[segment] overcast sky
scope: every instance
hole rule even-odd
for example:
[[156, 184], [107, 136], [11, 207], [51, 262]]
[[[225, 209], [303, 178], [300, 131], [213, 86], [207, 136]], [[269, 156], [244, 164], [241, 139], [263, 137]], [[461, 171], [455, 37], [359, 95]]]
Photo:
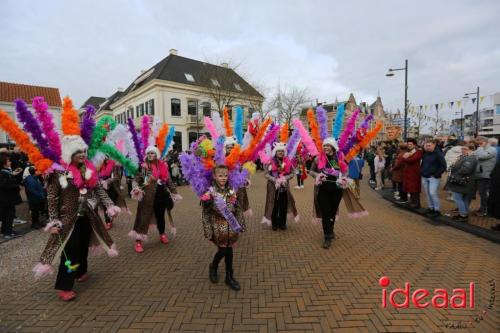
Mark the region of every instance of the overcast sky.
[[178, 48], [179, 55], [199, 60], [224, 61], [239, 65], [238, 71], [251, 82], [267, 87], [268, 92], [279, 84], [308, 88], [311, 98], [323, 101], [345, 100], [352, 91], [358, 100], [373, 102], [379, 92], [386, 109], [403, 108], [404, 72], [399, 72], [392, 78], [384, 77], [388, 67], [403, 67], [405, 58], [409, 59], [409, 99], [414, 105], [439, 103], [460, 99], [465, 92], [472, 92], [479, 84], [483, 96], [500, 91], [500, 0], [340, 1], [232, 1], [228, 0], [206, 1], [136, 1], [37, 1], [1, 0], [0, 5], [0, 81], [59, 87], [62, 95], [70, 94], [78, 108], [90, 95], [107, 97], [119, 87], [125, 88], [143, 69], [147, 69], [166, 56], [171, 48]]

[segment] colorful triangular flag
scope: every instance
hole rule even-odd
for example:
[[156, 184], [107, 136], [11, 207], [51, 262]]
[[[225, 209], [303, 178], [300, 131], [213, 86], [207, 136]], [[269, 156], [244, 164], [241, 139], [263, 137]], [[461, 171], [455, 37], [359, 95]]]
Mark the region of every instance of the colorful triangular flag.
[[474, 106], [476, 99], [476, 98], [472, 98], [472, 103]]
[[486, 96], [481, 96], [479, 102], [479, 104], [483, 103], [483, 101], [485, 97]]

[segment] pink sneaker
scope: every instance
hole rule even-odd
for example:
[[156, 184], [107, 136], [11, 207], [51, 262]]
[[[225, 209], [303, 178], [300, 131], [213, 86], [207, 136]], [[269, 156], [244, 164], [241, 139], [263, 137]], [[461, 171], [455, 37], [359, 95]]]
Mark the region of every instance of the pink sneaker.
[[144, 250], [142, 246], [142, 243], [140, 241], [136, 241], [135, 246], [135, 250], [137, 253], [141, 253], [145, 251]]
[[80, 277], [81, 278], [76, 279], [76, 281], [81, 283], [85, 282], [90, 279], [90, 276], [87, 274], [85, 274]]
[[169, 242], [168, 236], [164, 233], [165, 234], [161, 234], [160, 237], [160, 241], [164, 244], [168, 244]]
[[76, 299], [76, 293], [73, 291], [59, 291], [58, 293], [58, 297], [62, 300], [67, 302], [73, 300], [75, 297]]

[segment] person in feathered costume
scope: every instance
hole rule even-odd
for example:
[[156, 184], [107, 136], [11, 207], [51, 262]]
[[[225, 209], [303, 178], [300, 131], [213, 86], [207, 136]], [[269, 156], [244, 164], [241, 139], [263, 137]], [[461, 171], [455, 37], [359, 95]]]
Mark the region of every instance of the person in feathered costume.
[[[283, 126], [280, 135], [280, 141], [274, 143], [270, 158], [266, 167], [267, 191], [266, 196], [265, 213], [261, 223], [269, 225], [272, 225], [272, 231], [277, 229], [286, 230], [287, 215], [291, 215], [297, 223], [299, 218], [294, 198], [290, 190], [289, 182], [294, 176], [295, 172], [291, 158], [288, 156], [294, 157], [296, 149], [290, 154], [287, 146], [288, 136], [288, 126]], [[290, 146], [300, 143], [295, 141]], [[278, 129], [276, 124], [275, 130]]]
[[78, 122], [78, 114], [68, 96], [64, 98], [62, 117], [62, 139], [57, 133], [46, 103], [42, 97], [36, 97], [33, 101], [36, 119], [22, 100], [16, 100], [16, 105], [18, 120], [40, 147], [39, 151], [31, 142], [27, 134], [21, 131], [16, 123], [0, 110], [0, 125], [28, 156], [38, 172], [48, 176], [47, 196], [48, 200], [49, 222], [44, 229], [50, 232], [50, 237], [38, 263], [33, 270], [37, 278], [53, 273], [52, 263], [60, 256], [60, 263], [55, 285], [55, 289], [59, 290], [58, 295], [63, 301], [73, 300], [77, 294], [73, 291], [74, 281], [85, 282], [89, 277], [87, 273], [87, 260], [89, 249], [97, 251], [104, 248], [109, 256], [118, 256], [116, 246], [104, 227], [104, 223], [94, 211], [96, 204], [101, 201], [107, 208], [107, 215], [114, 216], [120, 212], [120, 208], [116, 207], [99, 184], [95, 167], [87, 158], [87, 145], [82, 138]]
[[[267, 127], [270, 121], [243, 151], [238, 143], [243, 133], [235, 129], [236, 138], [232, 137], [228, 118], [225, 114], [225, 125], [221, 127], [222, 123], [219, 113], [214, 113], [211, 118], [205, 117], [205, 124], [211, 136], [211, 140], [203, 136], [191, 144], [192, 154], [183, 152], [180, 156], [183, 173], [202, 203], [202, 224], [205, 238], [217, 246], [218, 250], [209, 266], [209, 278], [212, 283], [218, 283], [218, 266], [221, 260], [225, 258], [226, 274], [225, 283], [233, 290], [240, 290], [240, 284], [234, 279], [233, 264], [233, 246], [237, 241], [240, 233], [246, 230], [244, 211], [241, 203], [238, 199], [238, 190], [247, 186], [250, 175], [256, 171], [253, 162], [258, 155], [259, 149], [258, 145], [263, 139]], [[226, 130], [219, 130], [225, 127]]]
[[[137, 133], [132, 133], [136, 147], [139, 147], [138, 156], [143, 156], [141, 167], [134, 180], [131, 194], [134, 199], [139, 200], [137, 211], [133, 228], [129, 233], [130, 237], [135, 240], [135, 250], [138, 254], [144, 252], [143, 242], [147, 241], [147, 235], [150, 225], [156, 224], [160, 236], [160, 240], [164, 245], [168, 244], [169, 240], [165, 230], [165, 210], [172, 210], [174, 202], [182, 199], [177, 190], [169, 174], [168, 166], [162, 157], [166, 151], [161, 152], [154, 144], [156, 138], [150, 139], [150, 120], [148, 116], [144, 116], [141, 121], [142, 125], [141, 129], [142, 145], [138, 142]], [[170, 230], [174, 236], [177, 231], [173, 226]], [[130, 129], [135, 132], [135, 128]], [[168, 145], [164, 150], [168, 150]], [[129, 119], [129, 123], [133, 120]]]
[[365, 119], [359, 130], [355, 132], [355, 124], [360, 111], [356, 110], [348, 120], [342, 133], [344, 113], [344, 104], [340, 104], [338, 109], [331, 136], [328, 134], [326, 110], [320, 106], [316, 108], [316, 118], [312, 109], [308, 110], [307, 115], [312, 139], [298, 119], [293, 122], [300, 129], [302, 138], [307, 149], [315, 158], [309, 172], [311, 176], [316, 178], [314, 192], [314, 216], [313, 221], [321, 220], [324, 234], [323, 248], [327, 249], [331, 247], [332, 241], [335, 237], [334, 226], [340, 203], [344, 199], [350, 217], [361, 217], [368, 214], [360, 203], [353, 191], [355, 185], [353, 180], [347, 177], [348, 168], [347, 164], [362, 148], [366, 147], [380, 129], [378, 124], [373, 131], [365, 134], [368, 123], [371, 118]]

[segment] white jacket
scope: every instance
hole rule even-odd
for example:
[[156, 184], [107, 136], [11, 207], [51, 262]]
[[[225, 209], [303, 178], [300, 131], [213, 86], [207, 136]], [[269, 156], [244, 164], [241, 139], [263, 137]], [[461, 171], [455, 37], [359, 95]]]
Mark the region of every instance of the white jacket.
[[377, 172], [382, 171], [385, 167], [385, 158], [381, 158], [377, 155], [374, 160], [375, 172]]
[[462, 153], [462, 146], [454, 146], [448, 150], [445, 155], [445, 158], [446, 164], [448, 167], [449, 170], [453, 164], [457, 161], [458, 157], [460, 157]]

